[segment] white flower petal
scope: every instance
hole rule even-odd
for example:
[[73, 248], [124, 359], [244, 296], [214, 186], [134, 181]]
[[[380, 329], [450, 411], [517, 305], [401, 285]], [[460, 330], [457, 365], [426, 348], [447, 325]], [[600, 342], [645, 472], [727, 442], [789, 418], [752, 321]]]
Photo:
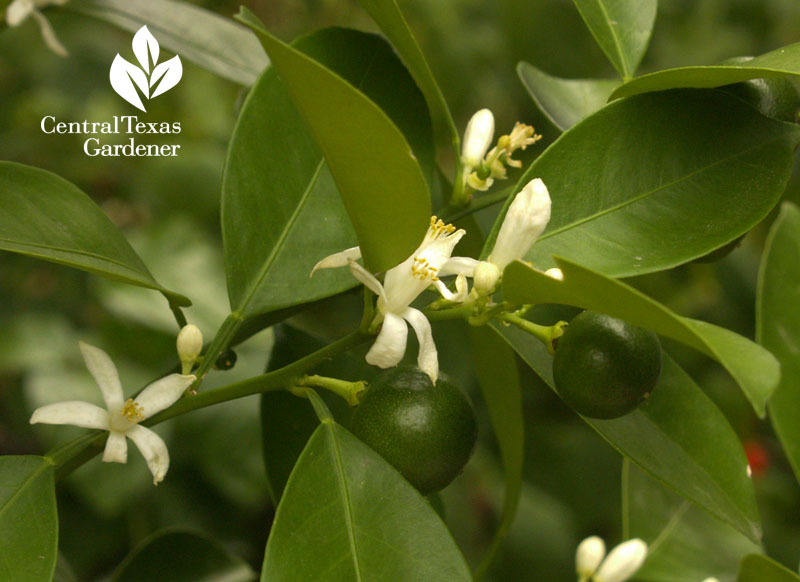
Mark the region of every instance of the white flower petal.
[[545, 275], [557, 280], [562, 281], [564, 280], [564, 276], [562, 271], [558, 268], [550, 268], [545, 271]]
[[458, 275], [456, 282], [456, 293], [451, 292], [443, 282], [438, 280], [433, 283], [435, 287], [445, 299], [456, 303], [464, 301], [468, 294], [468, 286], [465, 275], [462, 273]]
[[45, 16], [35, 9], [32, 14], [32, 15], [39, 25], [40, 32], [47, 47], [56, 54], [63, 57], [67, 57], [69, 53], [68, 52], [58, 39], [51, 25]]
[[366, 360], [369, 364], [378, 366], [382, 368], [388, 368], [397, 365], [401, 360], [405, 352], [408, 332], [407, 326], [404, 319], [392, 313], [386, 313], [384, 322], [375, 342], [366, 355]]
[[606, 550], [604, 541], [599, 536], [592, 536], [583, 540], [579, 545], [576, 551], [576, 571], [579, 576], [588, 577], [592, 576], [595, 572], [605, 556]]
[[478, 260], [468, 257], [452, 257], [440, 268], [438, 276], [443, 277], [451, 275], [457, 275], [462, 273], [468, 277], [473, 277], [475, 269], [479, 262]]
[[127, 432], [127, 436], [131, 439], [140, 451], [147, 463], [148, 467], [153, 475], [155, 485], [162, 481], [168, 470], [169, 464], [169, 455], [165, 442], [156, 433], [149, 429], [139, 425], [135, 425]]
[[109, 430], [109, 412], [93, 404], [81, 401], [66, 401], [41, 407], [35, 410], [30, 419], [31, 424], [41, 423], [46, 424], [67, 424], [85, 428]]
[[505, 216], [490, 256], [488, 260], [498, 266], [501, 271], [513, 260], [522, 259], [545, 229], [550, 219], [551, 209], [551, 202], [548, 191], [542, 180], [537, 178], [531, 181], [516, 195]]
[[5, 19], [9, 27], [14, 27], [18, 26], [34, 12], [35, 8], [33, 0], [14, 0], [6, 9]]
[[356, 279], [385, 301], [386, 301], [386, 294], [383, 286], [378, 279], [358, 263], [350, 260], [349, 265], [351, 272]]
[[462, 163], [466, 166], [471, 167], [475, 167], [480, 164], [493, 139], [494, 131], [494, 118], [492, 112], [488, 109], [481, 109], [474, 114], [468, 123], [464, 135], [462, 150]]
[[193, 375], [172, 374], [154, 382], [148, 386], [135, 398], [135, 402], [141, 407], [144, 418], [148, 418], [172, 405], [181, 397], [184, 392], [197, 378]]
[[413, 327], [419, 342], [418, 367], [429, 376], [435, 386], [439, 374], [438, 355], [432, 335], [430, 323], [422, 312], [413, 308], [409, 308], [404, 312], [403, 317]]
[[640, 568], [646, 557], [647, 553], [647, 545], [642, 540], [637, 538], [621, 543], [612, 550], [600, 566], [593, 578], [594, 582], [624, 582], [634, 575], [636, 571]]
[[101, 391], [108, 410], [111, 411], [119, 410], [123, 404], [123, 393], [118, 373], [115, 365], [107, 353], [100, 349], [89, 345], [83, 342], [79, 342], [79, 346], [83, 355], [84, 361], [89, 371], [92, 375]]
[[127, 463], [127, 442], [124, 434], [116, 431], [110, 431], [106, 444], [102, 460], [105, 462]]
[[356, 246], [328, 256], [319, 261], [313, 268], [309, 276], [313, 276], [318, 269], [336, 268], [345, 266], [351, 261], [355, 261], [361, 258], [361, 254], [360, 247]]

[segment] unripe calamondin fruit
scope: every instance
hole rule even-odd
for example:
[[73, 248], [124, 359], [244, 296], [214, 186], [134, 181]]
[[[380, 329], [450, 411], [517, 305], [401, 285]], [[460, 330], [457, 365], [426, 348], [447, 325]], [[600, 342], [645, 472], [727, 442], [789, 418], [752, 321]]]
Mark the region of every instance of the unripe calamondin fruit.
[[631, 412], [649, 396], [659, 379], [662, 359], [660, 343], [656, 334], [652, 332], [607, 315], [586, 311], [574, 318], [558, 341], [553, 362], [553, 373], [556, 390], [564, 401], [577, 412], [587, 417], [603, 419], [615, 418]]
[[434, 387], [428, 375], [415, 366], [402, 366], [380, 374], [365, 392], [352, 417], [351, 431], [396, 468], [407, 480], [424, 495], [444, 488], [460, 473], [472, 454], [477, 436], [477, 427], [472, 407], [463, 393], [456, 387], [440, 378]]

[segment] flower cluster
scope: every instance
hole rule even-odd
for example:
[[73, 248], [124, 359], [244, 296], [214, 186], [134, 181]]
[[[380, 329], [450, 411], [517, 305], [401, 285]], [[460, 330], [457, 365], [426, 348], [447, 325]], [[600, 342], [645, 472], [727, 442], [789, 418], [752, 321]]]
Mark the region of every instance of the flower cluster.
[[647, 555], [647, 544], [638, 538], [629, 540], [618, 545], [606, 556], [606, 547], [602, 539], [597, 536], [592, 536], [583, 540], [579, 545], [576, 552], [576, 570], [580, 582], [624, 582], [630, 579], [641, 567]]
[[[491, 295], [496, 289], [505, 266], [514, 260], [523, 258], [549, 222], [551, 202], [548, 191], [541, 179], [533, 179], [516, 195], [506, 214], [491, 253], [486, 262], [471, 258], [451, 256], [455, 246], [464, 235], [464, 231], [433, 217], [422, 243], [405, 261], [386, 272], [383, 283], [357, 262], [362, 255], [358, 246], [335, 254], [318, 261], [311, 274], [320, 269], [348, 266], [355, 277], [378, 296], [377, 305], [382, 326], [376, 340], [366, 357], [368, 363], [384, 368], [396, 366], [404, 356], [408, 332], [406, 323], [410, 324], [417, 336], [419, 343], [418, 365], [435, 383], [438, 377], [438, 358], [429, 323], [425, 315], [410, 305], [421, 293], [431, 286], [450, 302], [459, 303], [475, 297]], [[456, 275], [454, 293], [440, 279], [449, 275]], [[468, 294], [467, 276], [474, 279], [474, 294]], [[560, 270], [554, 269], [546, 273], [560, 279]]]
[[127, 438], [131, 439], [143, 455], [153, 476], [154, 485], [162, 481], [169, 467], [169, 457], [166, 445], [157, 434], [138, 423], [173, 405], [196, 380], [194, 375], [189, 374], [202, 346], [202, 335], [194, 325], [187, 325], [178, 336], [178, 352], [183, 364], [183, 373], [169, 375], [150, 384], [135, 397], [125, 399], [116, 367], [107, 353], [100, 349], [81, 342], [79, 344], [86, 366], [98, 385], [105, 403], [105, 408], [84, 401], [67, 401], [48, 405], [35, 409], [29, 423], [66, 424], [109, 432], [102, 458], [104, 462], [127, 463]]
[[532, 126], [517, 122], [509, 134], [501, 136], [494, 147], [489, 150], [494, 134], [494, 118], [490, 109], [482, 109], [475, 113], [468, 124], [464, 136], [461, 159], [462, 169], [462, 179], [465, 185], [475, 190], [484, 191], [491, 187], [495, 179], [505, 179], [507, 174], [506, 166], [520, 168], [522, 164], [511, 156], [518, 150], [525, 150], [527, 146], [535, 143], [543, 136], [536, 134]]

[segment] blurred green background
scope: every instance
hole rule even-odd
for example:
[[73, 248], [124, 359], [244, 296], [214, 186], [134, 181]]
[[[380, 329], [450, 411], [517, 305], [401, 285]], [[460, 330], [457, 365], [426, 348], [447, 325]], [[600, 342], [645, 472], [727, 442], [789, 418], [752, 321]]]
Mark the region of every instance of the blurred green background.
[[[225, 152], [245, 89], [184, 61], [183, 81], [153, 103], [147, 120], [181, 121], [182, 134], [163, 141], [181, 143], [179, 158], [93, 158], [83, 155], [81, 135], [44, 135], [38, 125], [45, 114], [64, 121], [101, 120], [133, 111], [109, 89], [108, 68], [116, 53], [129, 50], [131, 33], [72, 12], [52, 9], [46, 13], [71, 56], [63, 60], [46, 49], [33, 22], [0, 31], [0, 158], [45, 168], [70, 180], [90, 194], [124, 232], [160, 282], [191, 297], [196, 305], [186, 313], [209, 337], [227, 314], [218, 207]], [[250, 398], [188, 415], [157, 429], [169, 440], [172, 463], [168, 477], [154, 492], [141, 456], [133, 452], [129, 465], [102, 466], [97, 458], [74, 473], [59, 490], [61, 556], [82, 582], [104, 577], [147, 535], [164, 527], [185, 526], [205, 531], [259, 569], [273, 509], [269, 504], [261, 459], [258, 399]], [[163, 299], [155, 293], [101, 280], [67, 268], [6, 253], [0, 256], [0, 454], [38, 454], [80, 432], [62, 427], [29, 427], [30, 410], [45, 403], [71, 398], [95, 399], [99, 396], [79, 357], [78, 338], [104, 348], [118, 364], [126, 390], [132, 391], [160, 374], [173, 360], [175, 325]], [[613, 71], [569, 0], [400, 0], [461, 128], [477, 108], [491, 107], [503, 132], [517, 120], [534, 124], [547, 144], [559, 134], [536, 109], [515, 75], [516, 62], [525, 60], [553, 75], [565, 77], [612, 77]], [[521, 368], [526, 385], [527, 457], [525, 490], [518, 519], [493, 571], [495, 580], [571, 580], [573, 550], [581, 538], [597, 533], [613, 544], [620, 536], [619, 456], [570, 411], [529, 371]], [[661, 0], [651, 45], [639, 73], [687, 64], [710, 64], [736, 55], [755, 55], [800, 40], [800, 3], [796, 0]], [[764, 521], [766, 550], [794, 570], [800, 555], [800, 498], [798, 487], [768, 425], [757, 420], [732, 380], [705, 357], [668, 341], [665, 346], [722, 408], [745, 443], [769, 459], [754, 476]], [[634, 280], [634, 284], [682, 314], [708, 320], [753, 338], [756, 273], [769, 220], [747, 236], [740, 247], [719, 263], [691, 265]], [[476, 455], [463, 475], [443, 493], [449, 525], [470, 562], [475, 563], [490, 540], [502, 502], [501, 471], [485, 412], [480, 410], [482, 439]], [[375, 31], [374, 25], [355, 0], [260, 0], [245, 3], [284, 40], [323, 26], [340, 25]], [[240, 347], [237, 367], [211, 381], [226, 382], [263, 371], [274, 339], [268, 329]], [[457, 327], [443, 326], [438, 330], [444, 370], [470, 383], [462, 360], [470, 356]], [[195, 3], [226, 17], [237, 13], [239, 2], [211, 1]], [[800, 200], [795, 179], [786, 197]], [[543, 145], [528, 149], [530, 159]]]

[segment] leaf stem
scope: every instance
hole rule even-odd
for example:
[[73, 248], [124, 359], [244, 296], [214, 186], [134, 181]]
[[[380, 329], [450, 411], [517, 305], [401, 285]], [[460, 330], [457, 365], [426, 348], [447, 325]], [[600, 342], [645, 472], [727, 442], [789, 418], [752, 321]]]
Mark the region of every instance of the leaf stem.
[[497, 316], [502, 321], [512, 324], [529, 333], [544, 343], [551, 355], [555, 352], [555, 342], [563, 333], [568, 323], [561, 321], [552, 326], [544, 326], [536, 324], [514, 313], [505, 313]]

